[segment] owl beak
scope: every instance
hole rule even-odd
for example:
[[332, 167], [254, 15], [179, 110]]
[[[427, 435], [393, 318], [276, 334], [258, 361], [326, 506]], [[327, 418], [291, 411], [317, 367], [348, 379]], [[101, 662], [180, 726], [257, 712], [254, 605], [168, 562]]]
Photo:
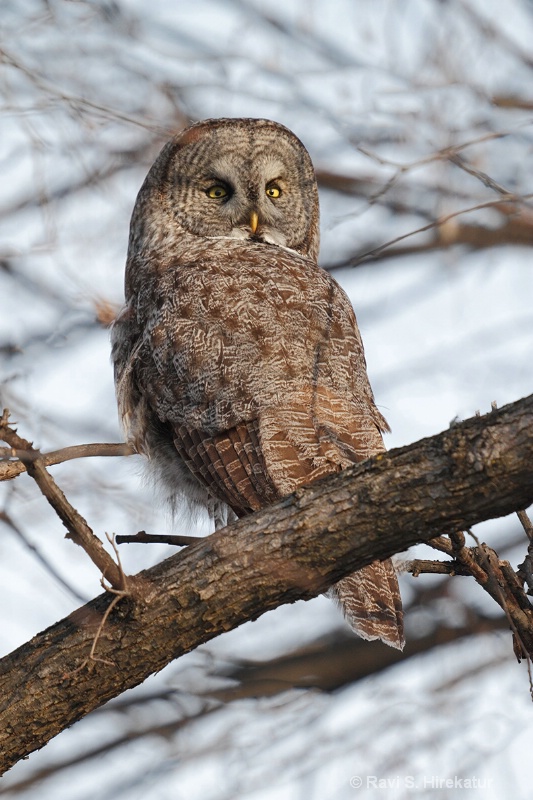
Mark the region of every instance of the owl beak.
[[253, 211], [250, 215], [250, 227], [253, 235], [254, 234], [255, 234], [258, 227], [259, 219], [258, 221], [258, 216], [257, 212]]

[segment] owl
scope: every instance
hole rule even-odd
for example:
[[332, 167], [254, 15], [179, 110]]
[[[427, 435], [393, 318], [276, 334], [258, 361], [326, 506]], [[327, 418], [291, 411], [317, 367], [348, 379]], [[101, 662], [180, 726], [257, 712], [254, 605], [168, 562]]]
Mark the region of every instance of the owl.
[[[211, 119], [194, 125], [171, 139], [159, 154], [138, 194], [131, 222], [125, 281], [126, 303], [112, 327], [112, 354], [119, 411], [127, 441], [149, 460], [158, 484], [173, 502], [207, 509], [216, 528], [277, 501], [302, 486], [383, 451], [382, 433], [389, 428], [375, 404], [367, 375], [362, 341], [351, 304], [338, 283], [317, 264], [319, 245], [319, 206], [317, 186], [311, 158], [300, 140], [286, 126], [264, 119]], [[396, 574], [391, 561], [377, 561], [338, 582], [328, 594], [338, 602], [352, 628], [365, 639], [379, 639], [396, 648], [403, 648], [402, 610]]]

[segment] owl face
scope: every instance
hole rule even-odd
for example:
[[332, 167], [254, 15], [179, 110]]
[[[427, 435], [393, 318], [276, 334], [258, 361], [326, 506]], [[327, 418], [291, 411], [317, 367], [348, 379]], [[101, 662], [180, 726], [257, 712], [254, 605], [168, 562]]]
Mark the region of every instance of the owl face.
[[[191, 127], [168, 143], [153, 166], [139, 195], [146, 201], [147, 192], [152, 194], [158, 215], [165, 209], [167, 234], [186, 234], [205, 239], [222, 238], [248, 240], [289, 248], [316, 260], [318, 252], [318, 195], [313, 167], [309, 156], [300, 140], [284, 126], [268, 120], [244, 119], [207, 120]], [[142, 210], [145, 225], [147, 217], [145, 201]]]

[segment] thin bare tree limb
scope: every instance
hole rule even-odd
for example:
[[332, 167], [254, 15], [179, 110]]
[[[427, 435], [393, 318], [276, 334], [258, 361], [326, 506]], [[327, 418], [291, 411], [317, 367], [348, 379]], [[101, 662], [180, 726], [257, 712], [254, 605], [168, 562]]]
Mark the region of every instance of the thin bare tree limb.
[[[178, 656], [219, 635], [282, 604], [316, 596], [344, 576], [378, 558], [386, 558], [408, 546], [468, 528], [474, 524], [528, 507], [533, 501], [533, 395], [494, 412], [459, 423], [443, 433], [379, 456], [301, 489], [272, 506], [239, 521], [128, 580], [129, 595], [117, 602], [114, 595], [107, 592], [37, 636], [0, 661], [0, 771], [6, 769], [92, 710], [131, 687], [136, 686]], [[487, 577], [487, 589], [501, 605], [503, 595], [508, 616], [519, 633], [521, 646], [533, 654], [533, 611], [514, 572], [507, 574], [503, 562], [492, 563], [492, 553], [484, 548], [478, 562]], [[87, 660], [103, 617], [111, 603], [115, 604], [99, 637], [94, 660]]]
[[137, 533], [128, 535], [116, 535], [115, 540], [116, 544], [135, 543], [156, 544], [165, 544], [183, 547], [197, 543], [201, 537], [175, 534], [147, 534], [144, 530]]
[[[33, 449], [29, 451], [20, 450], [16, 451], [12, 448], [0, 448], [0, 481], [13, 479], [26, 470], [26, 461], [36, 459], [36, 452], [45, 467], [52, 466], [70, 460], [88, 457], [110, 457], [134, 455], [133, 449], [125, 443], [90, 443], [67, 447], [46, 453], [42, 453]], [[16, 457], [17, 460], [10, 460]]]
[[461, 564], [455, 561], [439, 561], [420, 559], [407, 561], [402, 564], [402, 571], [411, 573], [415, 578], [422, 574], [443, 574], [453, 576], [458, 575], [471, 576], [469, 570]]
[[11, 530], [19, 539], [32, 553], [54, 580], [60, 584], [80, 602], [86, 602], [88, 598], [77, 591], [76, 587], [67, 581], [54, 566], [50, 559], [47, 558], [36, 545], [29, 540], [20, 527], [5, 510], [0, 510], [0, 521], [7, 525]]
[[529, 539], [533, 544], [533, 525], [526, 512], [521, 510], [516, 513]]
[[[390, 258], [449, 247], [453, 244], [463, 244], [476, 248], [487, 247], [486, 241], [490, 245], [515, 243], [515, 236], [510, 242], [507, 234], [510, 229], [517, 234], [517, 226], [509, 223], [494, 231], [478, 225], [450, 225], [456, 218], [478, 210], [494, 208], [500, 210], [503, 203], [509, 203], [514, 207], [517, 203], [533, 198], [533, 194], [526, 194], [520, 197], [516, 195], [501, 196], [496, 199], [477, 203], [441, 216], [425, 225], [421, 226], [380, 245], [338, 262], [327, 264], [324, 268], [330, 271], [345, 267], [357, 267], [371, 260], [375, 261], [384, 257]], [[437, 235], [433, 240], [412, 246], [393, 247], [399, 243], [415, 235], [436, 229]], [[526, 226], [520, 227], [520, 244], [531, 244], [530, 222]]]
[[30, 442], [20, 437], [16, 430], [8, 424], [8, 413], [5, 409], [0, 420], [0, 439], [6, 442], [12, 449], [12, 453], [23, 462], [29, 475], [34, 479], [42, 493], [56, 512], [67, 530], [67, 538], [82, 547], [112, 587], [120, 591], [124, 590], [124, 575], [120, 566], [115, 563], [98, 538], [91, 529], [86, 521], [70, 503], [51, 475], [47, 472], [39, 451], [34, 448]]

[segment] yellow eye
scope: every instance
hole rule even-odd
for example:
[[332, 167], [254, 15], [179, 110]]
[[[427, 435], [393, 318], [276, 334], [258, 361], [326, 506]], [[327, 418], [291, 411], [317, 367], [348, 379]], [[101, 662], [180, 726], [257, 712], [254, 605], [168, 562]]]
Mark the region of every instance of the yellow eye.
[[282, 192], [281, 191], [280, 187], [274, 184], [273, 184], [266, 187], [266, 193], [268, 197], [272, 198], [276, 198], [280, 197]]
[[229, 192], [228, 192], [227, 188], [222, 185], [215, 185], [206, 190], [206, 193], [209, 198], [216, 199], [221, 199], [229, 196]]

